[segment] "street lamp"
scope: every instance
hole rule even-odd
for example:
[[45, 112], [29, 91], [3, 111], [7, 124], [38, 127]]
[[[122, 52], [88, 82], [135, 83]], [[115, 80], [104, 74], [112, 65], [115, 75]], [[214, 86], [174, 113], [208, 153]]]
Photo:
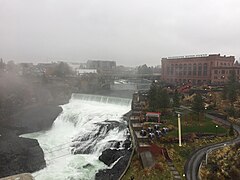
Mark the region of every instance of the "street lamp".
[[181, 114], [180, 112], [176, 112], [178, 115], [178, 129], [179, 143], [180, 148], [182, 146], [181, 139], [181, 122], [180, 115], [181, 117], [180, 113]]
[[216, 136], [217, 134], [218, 125], [214, 126], [216, 127]]

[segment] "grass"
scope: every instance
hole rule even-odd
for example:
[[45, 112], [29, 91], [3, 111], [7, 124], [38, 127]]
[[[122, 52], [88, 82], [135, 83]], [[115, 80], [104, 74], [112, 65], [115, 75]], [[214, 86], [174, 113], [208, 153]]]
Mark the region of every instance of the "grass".
[[[182, 135], [185, 135], [191, 133], [202, 133], [221, 134], [226, 134], [228, 131], [229, 130], [225, 128], [220, 126], [216, 127], [217, 124], [212, 121], [211, 119], [205, 117], [200, 117], [200, 119], [199, 121], [197, 115], [193, 114], [188, 114], [187, 116], [183, 116], [181, 119], [181, 125]], [[178, 122], [177, 117], [173, 116], [170, 116], [166, 117], [162, 117], [167, 120], [167, 124], [165, 125], [172, 125], [175, 127], [173, 131], [172, 131], [167, 135], [170, 136], [177, 137], [178, 135]]]

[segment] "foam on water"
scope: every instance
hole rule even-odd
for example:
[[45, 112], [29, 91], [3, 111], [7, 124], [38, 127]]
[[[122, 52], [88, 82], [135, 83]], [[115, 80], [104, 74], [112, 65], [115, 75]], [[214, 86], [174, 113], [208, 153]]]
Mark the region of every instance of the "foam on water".
[[[46, 163], [47, 161], [47, 167], [37, 172], [33, 173], [34, 177], [39, 180], [66, 179], [72, 180], [77, 179], [94, 179], [95, 175], [99, 169], [104, 169], [108, 167], [97, 158], [101, 155], [102, 151], [113, 146], [108, 142], [119, 141], [124, 141], [126, 138], [126, 122], [123, 121], [122, 116], [130, 110], [131, 99], [126, 99], [109, 97], [93, 95], [73, 94], [69, 103], [62, 106], [63, 112], [58, 116], [50, 130], [35, 133], [25, 134], [24, 137], [34, 138], [38, 140], [44, 152]], [[73, 154], [73, 152], [77, 152], [81, 154]]]

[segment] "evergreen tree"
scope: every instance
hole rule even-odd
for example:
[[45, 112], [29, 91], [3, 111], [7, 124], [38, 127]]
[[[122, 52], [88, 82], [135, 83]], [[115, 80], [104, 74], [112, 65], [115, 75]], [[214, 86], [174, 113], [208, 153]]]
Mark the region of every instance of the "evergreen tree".
[[198, 116], [198, 120], [200, 124], [200, 112], [201, 114], [204, 110], [204, 102], [201, 95], [200, 94], [196, 94], [194, 97], [193, 103], [192, 105], [192, 109], [196, 112], [197, 112]]
[[178, 92], [176, 90], [173, 95], [173, 107], [179, 107], [180, 105], [180, 97], [178, 96], [180, 96]]
[[153, 111], [157, 111], [162, 108], [168, 108], [170, 105], [170, 100], [169, 95], [167, 91], [167, 90], [164, 89], [155, 83], [152, 83], [151, 88], [150, 86], [149, 97], [149, 109]]
[[204, 102], [201, 95], [200, 94], [196, 94], [194, 97], [193, 104], [192, 105], [192, 109], [198, 113], [205, 111], [204, 110]]
[[236, 75], [234, 70], [233, 69], [230, 73], [229, 77], [228, 78], [228, 82], [224, 88], [223, 91], [223, 99], [228, 99], [232, 105], [236, 101], [237, 97], [237, 92], [239, 88], [239, 84], [237, 80], [236, 79]]
[[151, 110], [155, 110], [157, 107], [157, 87], [156, 83], [153, 82], [151, 85], [149, 92], [149, 96], [148, 94], [149, 98], [149, 107]]
[[170, 104], [170, 100], [168, 92], [164, 89], [160, 88], [158, 89], [157, 100], [157, 105], [158, 109], [161, 108], [168, 108]]
[[67, 75], [72, 74], [72, 71], [70, 67], [67, 63], [61, 62], [56, 66], [54, 73], [57, 77], [65, 77]]

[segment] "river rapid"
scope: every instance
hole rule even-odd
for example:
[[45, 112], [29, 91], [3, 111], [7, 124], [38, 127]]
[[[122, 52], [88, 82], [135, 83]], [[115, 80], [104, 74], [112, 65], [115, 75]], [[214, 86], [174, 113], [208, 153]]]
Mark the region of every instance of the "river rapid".
[[117, 142], [123, 143], [123, 142], [127, 137], [127, 122], [123, 120], [123, 115], [129, 111], [131, 107], [131, 99], [130, 99], [93, 95], [79, 94], [73, 94], [68, 104], [62, 105], [63, 111], [56, 119], [50, 130], [22, 135], [25, 137], [37, 139], [44, 152], [45, 159], [48, 167], [32, 174], [38, 180], [64, 180], [62, 179], [71, 180], [85, 180], [94, 179], [97, 172], [101, 169], [112, 168], [107, 166], [98, 159], [102, 152], [103, 151], [109, 148], [113, 148]]

